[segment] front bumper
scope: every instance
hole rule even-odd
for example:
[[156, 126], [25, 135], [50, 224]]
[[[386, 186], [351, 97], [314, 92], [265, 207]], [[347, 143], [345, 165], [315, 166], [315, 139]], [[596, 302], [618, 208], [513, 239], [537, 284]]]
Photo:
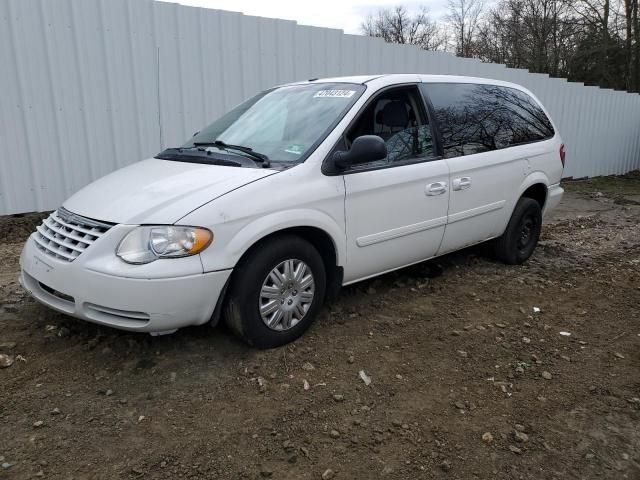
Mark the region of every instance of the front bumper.
[[[20, 257], [21, 270], [20, 283], [35, 299], [53, 309], [84, 320], [125, 330], [154, 333], [167, 332], [182, 327], [206, 323], [211, 318], [218, 299], [230, 275], [231, 270], [203, 273], [194, 273], [168, 278], [135, 278], [96, 271], [90, 268], [91, 262], [84, 261], [85, 252], [71, 263], [51, 257], [35, 247], [33, 238], [29, 238]], [[173, 271], [179, 259], [173, 260], [159, 260], [153, 263], [167, 262]]]

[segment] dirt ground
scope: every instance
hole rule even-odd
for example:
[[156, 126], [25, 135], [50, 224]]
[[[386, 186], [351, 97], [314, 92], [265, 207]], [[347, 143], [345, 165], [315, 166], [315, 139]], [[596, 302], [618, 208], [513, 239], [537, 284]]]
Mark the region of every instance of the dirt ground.
[[[564, 203], [547, 222], [539, 248], [528, 263], [518, 267], [501, 265], [476, 248], [344, 289], [339, 300], [327, 307], [307, 335], [288, 347], [267, 351], [251, 350], [223, 329], [192, 328], [164, 337], [124, 333], [78, 321], [50, 311], [25, 295], [17, 282], [19, 251], [39, 217], [0, 218], [0, 353], [8, 354], [14, 363], [0, 372], [0, 478], [125, 479], [153, 478], [224, 479], [490, 479], [640, 479], [640, 175], [569, 183]], [[361, 369], [372, 379], [368, 387], [358, 375]]]

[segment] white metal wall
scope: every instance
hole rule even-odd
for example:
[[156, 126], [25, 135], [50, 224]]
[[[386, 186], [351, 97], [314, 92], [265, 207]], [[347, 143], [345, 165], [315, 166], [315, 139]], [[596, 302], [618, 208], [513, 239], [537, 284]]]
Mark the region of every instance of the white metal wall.
[[413, 46], [386, 44], [380, 39], [344, 34], [338, 30], [297, 25], [295, 22], [242, 15], [225, 11], [195, 8], [147, 0], [0, 0], [0, 214], [55, 209], [65, 198], [89, 182], [117, 168], [155, 154], [164, 147], [180, 144], [198, 129], [257, 91], [281, 83], [315, 77], [356, 74], [409, 72], [472, 75], [516, 82], [532, 90], [550, 111], [563, 136], [568, 150], [566, 176], [578, 177], [620, 173], [640, 168], [640, 95], [596, 88], [475, 60], [458, 58], [444, 53], [422, 51]]

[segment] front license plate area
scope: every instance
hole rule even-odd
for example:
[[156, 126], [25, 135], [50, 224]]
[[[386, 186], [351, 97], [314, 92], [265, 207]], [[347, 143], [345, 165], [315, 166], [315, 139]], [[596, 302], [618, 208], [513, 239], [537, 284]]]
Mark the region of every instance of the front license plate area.
[[35, 276], [39, 278], [43, 275], [47, 275], [51, 273], [55, 268], [53, 267], [41, 259], [37, 256], [34, 256], [32, 263], [33, 272]]

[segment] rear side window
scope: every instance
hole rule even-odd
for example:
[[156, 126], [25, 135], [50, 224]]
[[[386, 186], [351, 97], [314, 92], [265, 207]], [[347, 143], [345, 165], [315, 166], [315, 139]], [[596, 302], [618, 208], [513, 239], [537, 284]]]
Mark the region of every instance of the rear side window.
[[511, 146], [539, 141], [553, 137], [554, 133], [551, 123], [541, 108], [530, 96], [519, 90], [507, 87], [479, 84], [430, 83], [421, 85], [429, 97], [433, 105], [437, 122], [441, 133], [445, 158], [468, 155], [505, 148]]

